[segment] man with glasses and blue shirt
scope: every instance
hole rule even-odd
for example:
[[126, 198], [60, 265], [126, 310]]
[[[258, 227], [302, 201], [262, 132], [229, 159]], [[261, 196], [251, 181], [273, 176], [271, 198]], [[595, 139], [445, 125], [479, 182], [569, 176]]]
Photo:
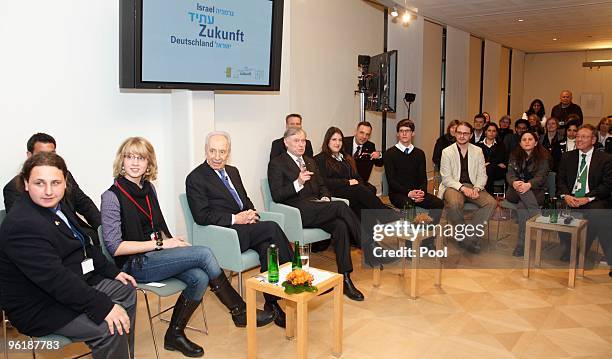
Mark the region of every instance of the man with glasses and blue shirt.
[[[487, 178], [484, 155], [481, 148], [469, 142], [473, 130], [471, 125], [467, 122], [461, 122], [456, 128], [456, 143], [444, 149], [442, 153], [440, 169], [441, 181], [438, 196], [444, 200], [449, 222], [453, 225], [465, 224], [463, 209], [466, 201], [476, 205], [480, 208], [474, 212], [473, 219], [473, 225], [485, 225], [497, 206], [497, 202], [485, 189]], [[476, 253], [480, 252], [480, 239], [477, 235], [460, 242], [460, 246], [466, 248], [469, 252]]]

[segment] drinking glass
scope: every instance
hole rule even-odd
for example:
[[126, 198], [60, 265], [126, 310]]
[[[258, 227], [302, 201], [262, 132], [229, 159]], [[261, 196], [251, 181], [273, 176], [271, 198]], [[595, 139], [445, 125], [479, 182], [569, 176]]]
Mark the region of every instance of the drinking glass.
[[309, 244], [304, 244], [306, 245], [301, 245], [299, 249], [302, 268], [303, 270], [308, 271], [309, 267], [310, 246]]

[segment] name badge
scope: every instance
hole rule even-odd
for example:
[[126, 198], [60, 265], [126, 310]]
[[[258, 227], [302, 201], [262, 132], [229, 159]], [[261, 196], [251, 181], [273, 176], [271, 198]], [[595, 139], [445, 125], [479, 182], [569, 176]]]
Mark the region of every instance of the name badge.
[[81, 264], [83, 274], [86, 274], [93, 271], [94, 270], [94, 266], [93, 259], [89, 258], [84, 259]]
[[573, 192], [575, 193], [581, 190], [582, 184], [579, 182], [575, 184]]

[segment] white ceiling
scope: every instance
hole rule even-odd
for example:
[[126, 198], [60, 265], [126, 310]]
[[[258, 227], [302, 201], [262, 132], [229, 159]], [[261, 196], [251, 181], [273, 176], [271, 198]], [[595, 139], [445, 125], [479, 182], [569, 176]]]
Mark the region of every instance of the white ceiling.
[[[549, 52], [612, 48], [612, 0], [595, 0], [589, 1], [563, 0], [400, 0], [379, 0], [380, 3], [387, 5], [393, 1], [402, 6], [417, 10], [418, 14], [434, 21], [461, 29], [479, 37], [486, 38], [508, 47], [531, 53], [536, 52]], [[525, 20], [520, 23], [518, 19]]]

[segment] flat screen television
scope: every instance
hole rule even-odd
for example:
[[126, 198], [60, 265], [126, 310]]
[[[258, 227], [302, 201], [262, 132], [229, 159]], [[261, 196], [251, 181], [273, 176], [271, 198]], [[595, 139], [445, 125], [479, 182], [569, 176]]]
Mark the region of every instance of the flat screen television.
[[397, 50], [393, 50], [371, 57], [368, 68], [366, 96], [366, 109], [370, 111], [387, 112], [396, 112], [396, 90], [397, 68]]
[[281, 55], [283, 12], [283, 0], [120, 0], [120, 87], [124, 88], [265, 91], [278, 91], [280, 87]]

